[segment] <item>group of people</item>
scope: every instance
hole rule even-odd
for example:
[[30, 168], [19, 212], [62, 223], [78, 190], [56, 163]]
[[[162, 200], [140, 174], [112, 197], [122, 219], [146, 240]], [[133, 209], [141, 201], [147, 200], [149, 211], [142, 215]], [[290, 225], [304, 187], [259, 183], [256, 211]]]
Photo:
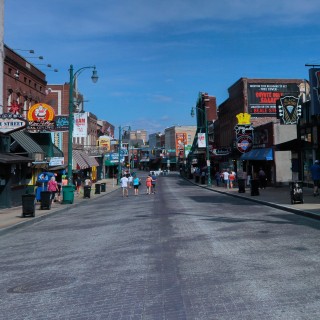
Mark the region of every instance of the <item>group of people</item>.
[[216, 171], [214, 178], [215, 176], [216, 185], [219, 186], [220, 186], [220, 182], [223, 182], [224, 186], [229, 189], [234, 187], [234, 183], [236, 179], [236, 173], [232, 170], [223, 170], [222, 172]]
[[[141, 185], [141, 180], [139, 177], [135, 176], [134, 177], [130, 174], [124, 174], [120, 180], [120, 182], [122, 190], [122, 196], [124, 197], [128, 197], [129, 195], [129, 189], [133, 188], [134, 190], [134, 195], [137, 196], [139, 195], [139, 188]], [[145, 181], [146, 189], [146, 194], [150, 195], [151, 194], [155, 194], [157, 177], [154, 175], [149, 174]]]

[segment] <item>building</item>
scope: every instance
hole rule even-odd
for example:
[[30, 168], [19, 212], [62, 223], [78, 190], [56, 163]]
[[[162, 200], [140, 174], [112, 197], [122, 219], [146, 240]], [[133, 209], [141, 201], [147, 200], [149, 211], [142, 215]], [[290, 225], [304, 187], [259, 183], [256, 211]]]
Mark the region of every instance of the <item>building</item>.
[[[218, 109], [218, 119], [215, 124], [215, 140], [218, 148], [231, 151], [221, 156], [216, 157], [220, 165], [220, 170], [229, 168], [239, 172], [244, 171], [249, 175], [254, 177], [261, 166], [266, 171], [270, 178], [275, 183], [284, 183], [292, 180], [291, 163], [292, 155], [289, 150], [280, 150], [274, 145], [283, 144], [296, 138], [296, 125], [286, 126], [281, 126], [277, 114], [277, 103], [281, 97], [290, 95], [299, 97], [300, 93], [300, 85], [306, 81], [303, 79], [255, 79], [241, 78], [228, 89], [229, 95], [228, 99], [221, 104]], [[248, 114], [250, 118], [250, 133], [239, 134], [238, 126], [239, 124], [237, 116], [244, 113]], [[257, 136], [264, 137], [265, 143], [258, 139]]]
[[171, 126], [173, 127], [166, 128], [164, 133], [165, 137], [165, 143], [164, 154], [162, 160], [162, 168], [171, 169], [175, 170], [181, 165], [183, 165], [190, 150], [193, 143], [197, 128], [196, 126]]

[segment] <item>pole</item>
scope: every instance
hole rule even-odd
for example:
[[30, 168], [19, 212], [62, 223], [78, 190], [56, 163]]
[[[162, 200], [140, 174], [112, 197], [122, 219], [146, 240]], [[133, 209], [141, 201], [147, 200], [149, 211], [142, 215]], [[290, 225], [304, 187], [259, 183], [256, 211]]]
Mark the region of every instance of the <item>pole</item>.
[[120, 155], [122, 141], [121, 132], [121, 126], [119, 126], [119, 133], [118, 150], [118, 179], [117, 184], [121, 183], [120, 182], [121, 176], [121, 172]]
[[206, 139], [206, 155], [207, 161], [208, 179], [208, 184], [207, 182], [208, 187], [212, 186], [211, 177], [211, 169], [210, 158], [209, 147], [208, 130], [207, 114], [206, 109], [204, 109], [205, 117], [205, 121]]
[[68, 184], [71, 185], [73, 184], [72, 177], [72, 153], [73, 133], [73, 86], [74, 78], [73, 69], [73, 65], [70, 65], [69, 74], [70, 72], [69, 93], [69, 123], [68, 150], [68, 172], [67, 174]]

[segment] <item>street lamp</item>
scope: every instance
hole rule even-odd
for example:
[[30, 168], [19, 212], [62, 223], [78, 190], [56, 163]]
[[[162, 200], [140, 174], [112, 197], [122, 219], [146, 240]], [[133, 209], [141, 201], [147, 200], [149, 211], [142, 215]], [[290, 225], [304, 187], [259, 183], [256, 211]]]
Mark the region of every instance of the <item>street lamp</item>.
[[209, 99], [203, 98], [203, 95], [200, 91], [196, 107], [192, 107], [191, 111], [191, 115], [193, 118], [195, 114], [194, 109], [198, 110], [197, 111], [197, 127], [199, 127], [199, 121], [198, 112], [200, 112], [203, 114], [204, 118], [201, 122], [201, 126], [203, 129], [203, 120], [205, 124], [205, 131], [206, 151], [206, 155], [208, 175], [208, 184], [207, 182], [208, 187], [212, 186], [211, 177], [211, 169], [210, 158], [209, 147], [208, 128], [207, 113], [206, 111], [207, 107], [205, 106], [205, 102], [209, 101]]
[[122, 129], [125, 129], [123, 128], [128, 127], [129, 131], [131, 131], [131, 127], [129, 126], [127, 126], [123, 127], [119, 126], [119, 133], [118, 150], [118, 179], [117, 184], [121, 183], [120, 182], [121, 176], [121, 165], [120, 160], [122, 144]]
[[69, 127], [68, 134], [69, 132], [68, 141], [68, 171], [67, 176], [69, 185], [72, 185], [72, 159], [73, 127], [73, 109], [74, 101], [73, 97], [74, 91], [74, 79], [79, 73], [80, 72], [85, 69], [93, 69], [92, 76], [91, 78], [94, 84], [98, 81], [98, 77], [97, 73], [96, 68], [95, 66], [91, 66], [83, 67], [74, 72], [73, 65], [70, 65], [69, 74], [70, 72], [70, 76], [69, 101]]

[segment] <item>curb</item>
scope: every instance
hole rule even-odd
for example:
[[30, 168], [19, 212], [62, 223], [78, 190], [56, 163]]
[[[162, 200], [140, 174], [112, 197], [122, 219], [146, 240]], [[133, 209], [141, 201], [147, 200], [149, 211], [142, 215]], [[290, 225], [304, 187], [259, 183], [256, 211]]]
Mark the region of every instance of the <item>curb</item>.
[[246, 197], [236, 194], [213, 189], [214, 188], [208, 188], [210, 187], [200, 185], [184, 177], [183, 176], [184, 180], [185, 180], [192, 184], [205, 189], [218, 193], [223, 194], [237, 198], [245, 199], [246, 200], [257, 203], [261, 204], [278, 209], [296, 214], [302, 216], [317, 220], [320, 220], [320, 215], [317, 214], [309, 211], [305, 211], [300, 209], [297, 209], [274, 203], [253, 198]]

